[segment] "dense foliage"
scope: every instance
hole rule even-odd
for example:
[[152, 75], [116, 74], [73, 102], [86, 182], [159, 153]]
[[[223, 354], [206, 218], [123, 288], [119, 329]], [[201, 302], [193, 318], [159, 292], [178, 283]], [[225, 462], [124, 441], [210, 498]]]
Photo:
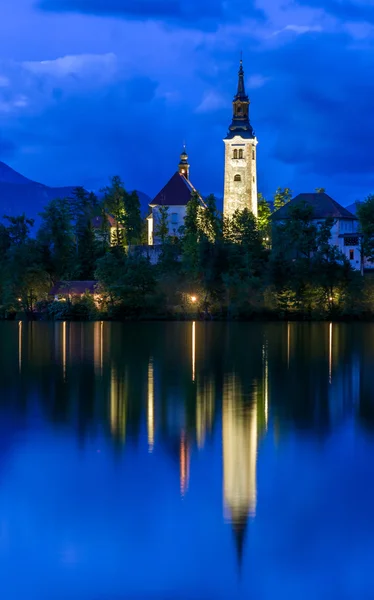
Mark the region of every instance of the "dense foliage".
[[[278, 188], [271, 204], [259, 193], [259, 211], [257, 220], [249, 210], [238, 211], [230, 218], [223, 218], [217, 209], [214, 195], [207, 197], [203, 205], [197, 193], [192, 196], [179, 237], [170, 234], [168, 208], [162, 206], [155, 232], [160, 244], [151, 251], [146, 244], [145, 226], [137, 193], [127, 193], [119, 177], [114, 177], [100, 199], [82, 188], [76, 188], [71, 198], [58, 198], [48, 204], [41, 215], [39, 231], [33, 231], [34, 223], [24, 215], [16, 217], [5, 216], [0, 227], [0, 296], [1, 316], [9, 318], [22, 311], [30, 317], [37, 315], [55, 319], [185, 318], [189, 317], [218, 318], [366, 318], [374, 314], [374, 283], [369, 275], [362, 277], [349, 263], [336, 247], [329, 244], [333, 219], [327, 219], [318, 225], [313, 220], [311, 210], [303, 205], [293, 207], [286, 222], [276, 224], [271, 222], [271, 213], [290, 201], [292, 190]], [[374, 261], [374, 196], [369, 196], [358, 208], [362, 254]], [[97, 281], [96, 295], [85, 294], [75, 299], [69, 296], [56, 300], [48, 294], [55, 283], [75, 280]]]

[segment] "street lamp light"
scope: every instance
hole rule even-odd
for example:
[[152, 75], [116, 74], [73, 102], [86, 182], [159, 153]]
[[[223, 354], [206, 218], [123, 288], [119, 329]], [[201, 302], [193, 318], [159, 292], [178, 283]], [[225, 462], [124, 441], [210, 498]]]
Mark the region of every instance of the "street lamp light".
[[193, 295], [192, 297], [191, 295], [191, 301], [192, 303], [196, 303], [197, 299], [197, 297]]

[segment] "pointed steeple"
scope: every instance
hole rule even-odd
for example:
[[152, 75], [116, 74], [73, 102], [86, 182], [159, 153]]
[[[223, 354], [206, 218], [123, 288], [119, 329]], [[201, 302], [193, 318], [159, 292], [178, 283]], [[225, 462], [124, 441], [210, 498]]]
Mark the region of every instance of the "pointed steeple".
[[248, 100], [248, 97], [245, 92], [244, 71], [242, 58], [240, 61], [240, 66], [238, 76], [238, 84], [237, 93], [233, 101], [238, 100], [244, 100], [244, 101]]
[[233, 528], [235, 539], [237, 558], [239, 570], [241, 569], [243, 558], [245, 544], [245, 540], [247, 524], [247, 517], [245, 516], [233, 523]]
[[238, 75], [238, 83], [237, 92], [233, 100], [233, 117], [231, 125], [230, 125], [228, 134], [226, 139], [230, 139], [236, 135], [238, 135], [244, 138], [254, 138], [255, 136], [254, 131], [250, 123], [249, 116], [249, 106], [250, 102], [245, 90], [245, 85], [243, 63], [242, 59], [240, 59], [240, 63]]

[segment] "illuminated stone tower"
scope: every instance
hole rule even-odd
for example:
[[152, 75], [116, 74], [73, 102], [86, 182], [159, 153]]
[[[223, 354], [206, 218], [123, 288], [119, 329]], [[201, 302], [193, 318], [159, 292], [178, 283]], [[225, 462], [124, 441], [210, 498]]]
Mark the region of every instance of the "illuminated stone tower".
[[245, 91], [243, 63], [241, 59], [238, 80], [238, 89], [233, 101], [233, 118], [227, 135], [224, 140], [225, 146], [225, 172], [224, 195], [224, 216], [230, 216], [238, 209], [249, 208], [257, 218], [257, 181], [256, 152], [257, 140], [249, 119], [249, 99]]

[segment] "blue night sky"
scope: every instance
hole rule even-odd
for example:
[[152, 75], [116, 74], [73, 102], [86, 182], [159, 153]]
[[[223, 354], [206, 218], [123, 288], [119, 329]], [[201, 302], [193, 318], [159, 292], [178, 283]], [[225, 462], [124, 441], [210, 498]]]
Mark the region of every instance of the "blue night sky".
[[372, 146], [374, 135], [372, 100], [374, 93], [374, 0], [229, 0], [188, 1], [174, 0], [20, 0], [3, 3], [0, 24], [0, 159], [30, 178], [51, 185], [102, 185], [110, 175], [120, 173], [127, 187], [155, 195], [175, 171], [183, 139], [187, 144], [191, 165], [191, 180], [200, 192], [223, 195], [223, 142], [231, 117], [231, 101], [235, 91], [240, 50], [243, 50], [247, 89], [251, 100], [251, 120], [259, 140], [258, 155], [259, 190], [270, 198], [277, 186], [289, 186], [297, 193], [322, 186], [343, 206], [374, 192], [374, 164]]

